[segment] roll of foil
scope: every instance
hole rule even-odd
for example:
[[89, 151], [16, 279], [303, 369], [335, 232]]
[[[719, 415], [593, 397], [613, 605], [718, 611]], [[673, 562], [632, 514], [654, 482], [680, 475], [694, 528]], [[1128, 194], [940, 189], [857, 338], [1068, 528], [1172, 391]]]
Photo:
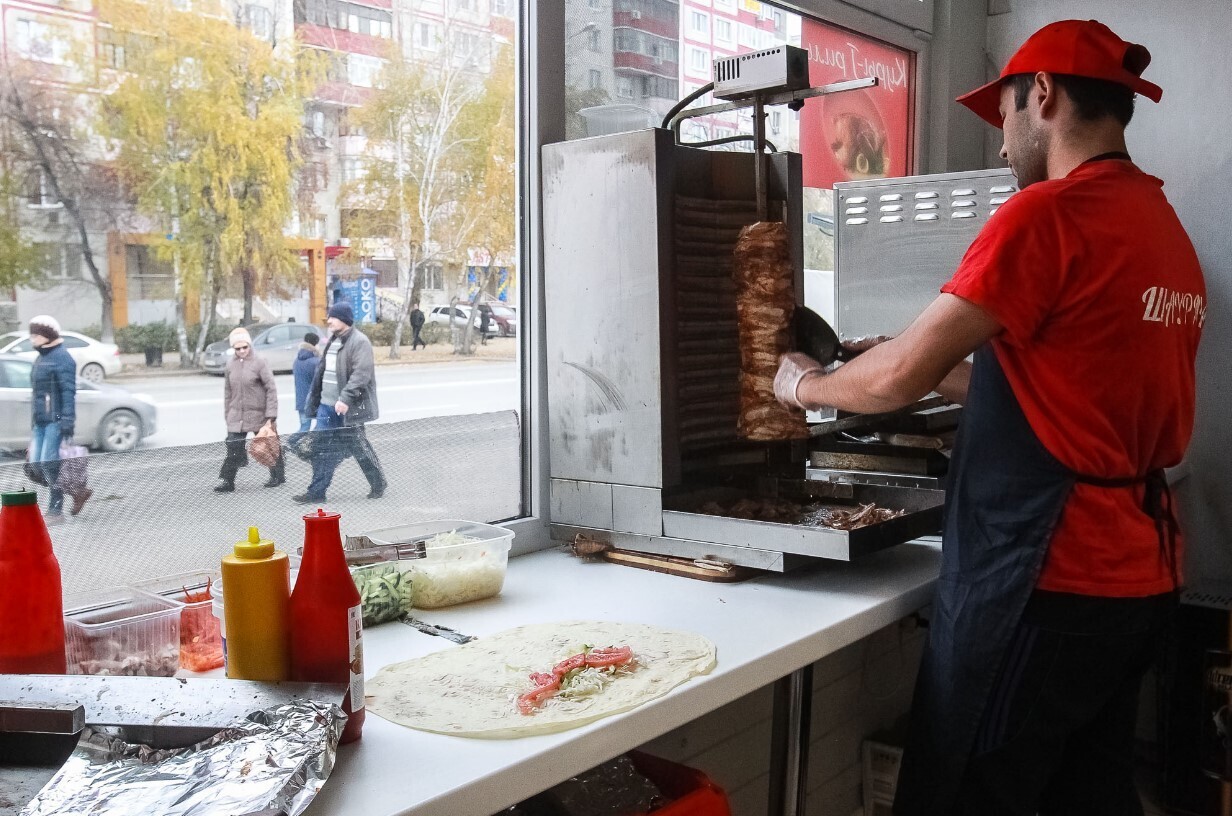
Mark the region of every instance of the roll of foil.
[[347, 715], [336, 705], [302, 700], [249, 714], [207, 740], [188, 748], [157, 750], [87, 728], [70, 758], [55, 776], [21, 812], [23, 816], [63, 816], [86, 813], [96, 816], [131, 816], [135, 814], [160, 814], [167, 816], [245, 816], [249, 814], [297, 816], [305, 810], [330, 775]]

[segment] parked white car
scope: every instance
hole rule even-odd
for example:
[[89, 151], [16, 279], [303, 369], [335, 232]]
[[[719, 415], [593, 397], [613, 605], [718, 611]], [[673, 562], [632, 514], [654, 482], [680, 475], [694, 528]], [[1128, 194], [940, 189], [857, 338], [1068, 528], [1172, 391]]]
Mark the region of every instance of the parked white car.
[[[447, 325], [451, 323], [450, 306], [446, 305], [432, 307], [426, 318], [426, 322]], [[470, 315], [470, 304], [459, 304], [453, 307], [452, 324], [460, 329], [465, 327], [467, 320]], [[491, 320], [487, 331], [488, 336], [496, 336], [500, 330], [496, 320]], [[479, 321], [477, 316], [473, 323], [475, 333], [478, 333]]]
[[[78, 375], [83, 379], [93, 383], [102, 383], [107, 377], [120, 373], [122, 366], [119, 350], [115, 344], [105, 343], [72, 331], [63, 331], [61, 334], [64, 346], [77, 364]], [[32, 345], [28, 332], [23, 331], [0, 334], [0, 354], [7, 354], [33, 362], [38, 353]]]

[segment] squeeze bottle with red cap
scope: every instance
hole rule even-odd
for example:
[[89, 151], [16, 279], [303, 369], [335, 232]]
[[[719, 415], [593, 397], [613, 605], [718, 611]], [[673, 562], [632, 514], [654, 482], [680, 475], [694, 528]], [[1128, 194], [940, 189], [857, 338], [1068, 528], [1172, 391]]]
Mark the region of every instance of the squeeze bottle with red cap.
[[339, 514], [318, 509], [314, 514], [305, 515], [305, 541], [299, 574], [290, 598], [292, 679], [296, 681], [338, 683], [348, 684], [348, 691], [342, 706], [348, 717], [340, 742], [347, 743], [360, 739], [364, 717], [364, 682], [362, 652], [362, 608], [360, 596], [345, 561], [340, 534]]
[[66, 674], [66, 665], [61, 574], [48, 533], [37, 503], [37, 494], [32, 491], [3, 493], [0, 497], [0, 674]]

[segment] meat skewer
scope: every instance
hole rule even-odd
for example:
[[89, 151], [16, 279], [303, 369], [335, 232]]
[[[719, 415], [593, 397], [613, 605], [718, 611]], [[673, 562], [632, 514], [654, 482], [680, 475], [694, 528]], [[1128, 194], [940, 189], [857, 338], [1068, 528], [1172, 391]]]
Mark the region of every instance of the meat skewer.
[[752, 441], [773, 441], [808, 438], [808, 431], [804, 411], [784, 407], [775, 399], [773, 384], [780, 356], [791, 350], [791, 330], [795, 301], [791, 260], [786, 225], [775, 222], [758, 222], [743, 229], [736, 244], [734, 274], [742, 365], [741, 380], [741, 411], [738, 421], [738, 434]]

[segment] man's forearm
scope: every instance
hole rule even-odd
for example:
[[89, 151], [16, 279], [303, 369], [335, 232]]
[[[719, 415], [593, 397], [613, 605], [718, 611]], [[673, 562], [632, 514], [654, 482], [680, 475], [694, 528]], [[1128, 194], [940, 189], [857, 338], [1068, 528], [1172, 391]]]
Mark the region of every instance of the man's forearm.
[[935, 389], [948, 399], [958, 402], [965, 400], [971, 370], [964, 359], [1001, 332], [1001, 325], [982, 308], [953, 295], [942, 294], [898, 337], [875, 346], [828, 375], [819, 373], [807, 374], [799, 381], [794, 397], [808, 407], [828, 406], [859, 413], [872, 413], [896, 410], [924, 397]]
[[829, 374], [807, 377], [798, 385], [797, 396], [808, 407], [827, 406], [857, 413], [877, 413], [896, 410], [918, 400], [929, 393], [932, 386], [921, 377], [911, 375], [900, 367], [900, 350], [893, 340], [867, 351]]
[[965, 360], [952, 369], [934, 390], [951, 403], [960, 404], [965, 404], [971, 375], [972, 367], [971, 363]]

